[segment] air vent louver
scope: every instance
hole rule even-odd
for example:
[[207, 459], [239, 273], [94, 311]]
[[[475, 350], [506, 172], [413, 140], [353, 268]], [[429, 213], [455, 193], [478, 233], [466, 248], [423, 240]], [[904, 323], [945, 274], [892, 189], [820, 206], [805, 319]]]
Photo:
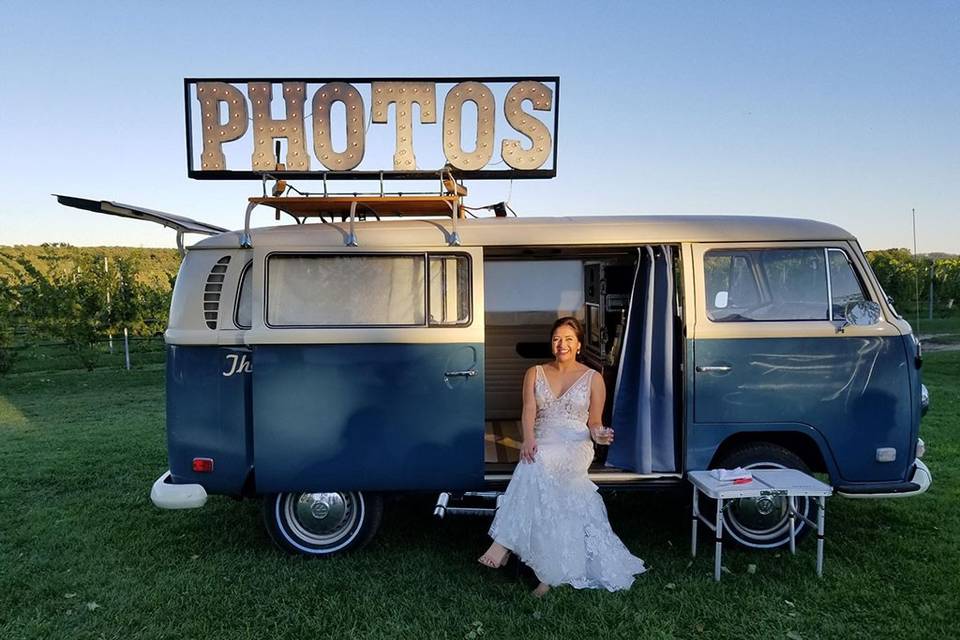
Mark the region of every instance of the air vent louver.
[[208, 277], [204, 288], [203, 305], [204, 318], [208, 328], [216, 330], [218, 321], [220, 299], [226, 272], [230, 261], [230, 256], [224, 256], [213, 267]]

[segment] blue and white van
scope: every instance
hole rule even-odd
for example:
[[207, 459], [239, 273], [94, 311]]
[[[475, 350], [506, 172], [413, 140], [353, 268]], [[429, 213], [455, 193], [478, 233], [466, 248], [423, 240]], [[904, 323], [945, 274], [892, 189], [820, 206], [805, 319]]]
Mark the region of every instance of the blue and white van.
[[[618, 434], [611, 448], [599, 447], [590, 477], [602, 489], [660, 489], [679, 486], [687, 470], [721, 467], [792, 467], [824, 475], [840, 495], [857, 498], [902, 497], [924, 493], [931, 481], [918, 431], [926, 403], [918, 341], [883, 293], [855, 238], [839, 227], [809, 220], [735, 216], [646, 216], [335, 221], [232, 231], [117, 203], [61, 198], [67, 205], [158, 221], [179, 231], [213, 234], [187, 249], [174, 288], [167, 333], [167, 431], [170, 469], [155, 482], [150, 496], [160, 508], [201, 507], [210, 494], [262, 499], [267, 529], [275, 542], [288, 552], [325, 556], [360, 547], [375, 535], [385, 495], [400, 492], [438, 492], [444, 505], [466, 494], [494, 495], [505, 487], [519, 454], [522, 372], [549, 357], [549, 328], [558, 316], [575, 315], [587, 328], [582, 360], [603, 374], [609, 394], [604, 419]], [[776, 547], [788, 541], [787, 504], [742, 499], [730, 507], [727, 535], [749, 547]]]

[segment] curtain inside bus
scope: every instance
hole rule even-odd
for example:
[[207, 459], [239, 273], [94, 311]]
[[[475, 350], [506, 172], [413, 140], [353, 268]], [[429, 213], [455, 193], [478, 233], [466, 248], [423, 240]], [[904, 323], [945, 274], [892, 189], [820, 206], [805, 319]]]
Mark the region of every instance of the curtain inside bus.
[[614, 396], [611, 424], [617, 435], [607, 457], [607, 464], [641, 473], [675, 472], [674, 399], [674, 315], [673, 302], [675, 298], [671, 246], [641, 246], [628, 315], [626, 332]]

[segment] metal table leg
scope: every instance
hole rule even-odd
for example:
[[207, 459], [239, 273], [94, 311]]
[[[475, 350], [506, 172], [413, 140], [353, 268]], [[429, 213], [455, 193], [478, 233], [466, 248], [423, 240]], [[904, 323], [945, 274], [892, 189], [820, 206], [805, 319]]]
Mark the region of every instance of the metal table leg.
[[795, 541], [796, 531], [796, 522], [795, 515], [796, 511], [795, 506], [795, 500], [792, 496], [788, 497], [789, 521], [789, 547], [791, 555], [795, 555], [796, 551], [796, 545]]
[[693, 487], [692, 510], [692, 523], [691, 546], [691, 556], [696, 558], [697, 548], [697, 543], [698, 523], [700, 515], [698, 501], [699, 491], [695, 484]]
[[825, 505], [825, 498], [821, 496], [817, 498], [818, 507], [817, 522], [817, 558], [816, 571], [818, 577], [822, 577], [823, 561], [824, 535]]
[[724, 499], [718, 498], [716, 502], [715, 552], [714, 575], [715, 581], [719, 582], [721, 578], [722, 544], [723, 526], [723, 505]]

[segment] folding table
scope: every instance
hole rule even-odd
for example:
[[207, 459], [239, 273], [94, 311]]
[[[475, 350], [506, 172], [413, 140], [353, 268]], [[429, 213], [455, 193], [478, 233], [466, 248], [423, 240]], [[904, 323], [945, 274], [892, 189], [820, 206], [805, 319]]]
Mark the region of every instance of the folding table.
[[[751, 498], [768, 501], [772, 507], [777, 498], [784, 497], [788, 500], [789, 542], [791, 555], [796, 553], [796, 519], [800, 518], [817, 530], [817, 551], [816, 572], [818, 577], [822, 575], [824, 534], [825, 499], [833, 493], [832, 487], [798, 470], [792, 469], [751, 469], [752, 482], [740, 484], [729, 481], [721, 481], [713, 477], [710, 471], [704, 470], [689, 471], [687, 476], [693, 487], [691, 555], [696, 557], [698, 523], [702, 522], [715, 532], [714, 580], [720, 582], [724, 512], [730, 500], [741, 498]], [[797, 497], [817, 498], [817, 511], [816, 522], [796, 510]], [[716, 501], [715, 523], [709, 521], [699, 512], [699, 497], [701, 493]]]

